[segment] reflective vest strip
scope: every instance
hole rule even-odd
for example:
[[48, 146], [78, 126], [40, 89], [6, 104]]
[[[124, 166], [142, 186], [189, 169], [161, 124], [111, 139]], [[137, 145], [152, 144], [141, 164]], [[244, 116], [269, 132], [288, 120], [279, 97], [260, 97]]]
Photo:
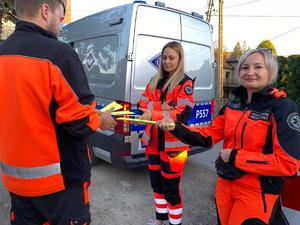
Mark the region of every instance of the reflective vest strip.
[[177, 106], [186, 105], [190, 106], [192, 109], [194, 107], [194, 103], [193, 103], [187, 99], [178, 99], [177, 102]]
[[19, 178], [25, 179], [29, 179], [42, 178], [58, 174], [62, 173], [61, 172], [60, 163], [57, 163], [46, 166], [30, 168], [27, 168], [15, 167], [5, 164], [2, 162], [0, 162], [1, 169], [4, 174], [14, 177]]
[[148, 108], [149, 110], [153, 110], [153, 102], [149, 102], [148, 104]]
[[142, 140], [143, 138], [145, 142], [146, 141], [148, 143], [150, 139], [150, 137], [145, 133], [147, 132], [144, 132], [142, 138]]
[[170, 142], [166, 141], [165, 143], [165, 147], [168, 148], [184, 147], [188, 147], [189, 145], [182, 143], [184, 142], [178, 141], [174, 141]]
[[163, 111], [164, 120], [165, 119], [171, 118], [170, 117], [170, 116], [169, 112], [165, 111]]
[[142, 101], [149, 101], [149, 98], [147, 96], [143, 96], [143, 94], [140, 99]]

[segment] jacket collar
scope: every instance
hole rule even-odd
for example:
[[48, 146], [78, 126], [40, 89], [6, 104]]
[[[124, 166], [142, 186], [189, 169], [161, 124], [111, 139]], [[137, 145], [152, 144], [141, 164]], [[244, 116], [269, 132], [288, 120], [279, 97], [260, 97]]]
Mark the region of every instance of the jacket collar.
[[36, 24], [26, 21], [20, 20], [16, 22], [16, 31], [33, 32], [38, 33], [46, 37], [54, 39], [57, 39], [57, 36], [53, 33], [44, 29]]
[[[241, 86], [239, 86], [230, 93], [228, 99], [228, 103], [231, 107], [236, 108], [240, 108], [247, 105], [247, 90], [245, 87]], [[270, 94], [274, 88], [269, 85], [268, 85], [261, 90], [252, 94], [251, 104], [253, 103], [257, 103], [262, 101], [266, 101], [270, 96]]]

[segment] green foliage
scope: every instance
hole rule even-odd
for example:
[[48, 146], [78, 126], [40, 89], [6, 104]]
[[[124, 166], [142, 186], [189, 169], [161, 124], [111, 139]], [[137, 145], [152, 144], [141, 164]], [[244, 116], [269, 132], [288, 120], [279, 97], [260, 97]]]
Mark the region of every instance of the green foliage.
[[237, 42], [237, 43], [234, 48], [232, 52], [232, 56], [236, 58], [238, 58], [247, 51], [251, 50], [249, 49], [251, 48], [247, 46], [246, 42], [245, 40], [241, 46], [240, 42]]
[[278, 57], [279, 70], [277, 83], [277, 87], [286, 91], [289, 97], [300, 107], [300, 93], [299, 95], [300, 89], [300, 55], [290, 55], [292, 56], [284, 57], [282, 56]]
[[276, 49], [273, 44], [270, 40], [265, 40], [261, 42], [257, 47], [258, 48], [267, 48], [271, 49], [272, 53], [275, 55], [277, 55], [277, 53]]
[[237, 42], [237, 43], [234, 48], [232, 54], [234, 56], [237, 58], [241, 56], [243, 53], [242, 46], [241, 48], [240, 42]]
[[[5, 21], [10, 21], [15, 22], [16, 20], [16, 14], [14, 8], [14, 0], [1, 0], [0, 3], [0, 19], [3, 19]], [[2, 20], [0, 20], [1, 24], [2, 22]]]

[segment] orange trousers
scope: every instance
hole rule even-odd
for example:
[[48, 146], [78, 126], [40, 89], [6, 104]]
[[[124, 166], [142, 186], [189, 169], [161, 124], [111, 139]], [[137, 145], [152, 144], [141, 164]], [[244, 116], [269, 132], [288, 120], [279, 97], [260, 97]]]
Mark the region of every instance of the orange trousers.
[[273, 212], [277, 206], [279, 202], [279, 195], [273, 194], [264, 194], [260, 191], [250, 189], [244, 185], [240, 184], [235, 181], [230, 181], [219, 177], [217, 181], [216, 190], [216, 204], [218, 215], [219, 224], [224, 225], [266, 225], [270, 224], [271, 217]]
[[149, 172], [151, 184], [153, 190], [156, 212], [156, 220], [169, 220], [169, 225], [181, 225], [181, 223], [183, 212], [183, 206], [181, 196], [180, 186], [180, 182], [184, 168], [186, 160], [187, 154], [181, 154], [175, 157], [169, 157], [168, 154], [162, 151], [158, 151], [157, 148], [147, 147], [146, 151], [149, 164], [148, 165]]

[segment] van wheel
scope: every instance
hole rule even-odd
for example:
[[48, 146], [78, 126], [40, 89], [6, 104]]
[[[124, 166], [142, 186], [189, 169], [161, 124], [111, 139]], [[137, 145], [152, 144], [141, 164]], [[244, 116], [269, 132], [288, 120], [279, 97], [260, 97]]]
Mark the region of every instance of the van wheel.
[[91, 166], [93, 166], [99, 163], [100, 159], [99, 159], [94, 155], [93, 146], [91, 145], [89, 145], [89, 151], [91, 163]]

